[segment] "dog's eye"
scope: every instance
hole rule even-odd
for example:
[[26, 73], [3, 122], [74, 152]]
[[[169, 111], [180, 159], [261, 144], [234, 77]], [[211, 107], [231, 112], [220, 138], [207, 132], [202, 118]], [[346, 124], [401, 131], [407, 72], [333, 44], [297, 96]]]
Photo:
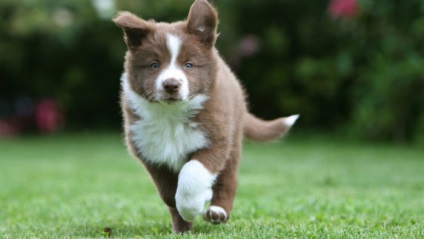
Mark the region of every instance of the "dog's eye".
[[193, 64], [189, 63], [185, 63], [184, 66], [185, 69], [189, 69], [193, 67]]
[[158, 69], [160, 66], [160, 64], [156, 62], [155, 62], [151, 64], [150, 63], [150, 68], [153, 69]]

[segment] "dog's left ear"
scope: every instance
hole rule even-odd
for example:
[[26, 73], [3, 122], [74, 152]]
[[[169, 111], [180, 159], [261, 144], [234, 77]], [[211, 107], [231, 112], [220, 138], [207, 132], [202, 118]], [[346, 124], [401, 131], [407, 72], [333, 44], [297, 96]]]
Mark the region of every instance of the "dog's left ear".
[[190, 9], [187, 21], [187, 31], [191, 34], [195, 35], [199, 40], [207, 46], [212, 47], [215, 43], [217, 35], [216, 31], [218, 22], [217, 12], [207, 0], [196, 0], [192, 5]]

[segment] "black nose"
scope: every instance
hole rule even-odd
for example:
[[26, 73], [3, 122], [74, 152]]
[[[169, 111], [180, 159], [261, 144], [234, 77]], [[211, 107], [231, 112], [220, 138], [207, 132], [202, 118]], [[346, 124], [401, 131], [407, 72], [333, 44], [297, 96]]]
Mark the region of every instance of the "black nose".
[[180, 86], [180, 84], [177, 80], [170, 78], [172, 79], [168, 79], [163, 82], [163, 86], [166, 92], [169, 93], [174, 93], [178, 91]]

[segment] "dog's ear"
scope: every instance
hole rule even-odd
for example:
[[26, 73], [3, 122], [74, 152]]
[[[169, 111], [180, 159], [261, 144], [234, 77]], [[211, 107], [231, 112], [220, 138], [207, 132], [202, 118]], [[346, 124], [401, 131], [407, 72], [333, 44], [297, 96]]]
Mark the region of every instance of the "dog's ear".
[[142, 40], [153, 30], [151, 23], [139, 18], [133, 14], [129, 12], [120, 12], [117, 17], [112, 20], [116, 23], [116, 25], [122, 28], [124, 32], [124, 39], [127, 45], [130, 50], [134, 50], [142, 44]]
[[187, 31], [191, 34], [195, 35], [199, 40], [207, 46], [211, 47], [214, 45], [217, 35], [216, 31], [218, 23], [217, 11], [215, 10], [207, 0], [196, 0], [192, 5], [190, 9], [187, 21]]

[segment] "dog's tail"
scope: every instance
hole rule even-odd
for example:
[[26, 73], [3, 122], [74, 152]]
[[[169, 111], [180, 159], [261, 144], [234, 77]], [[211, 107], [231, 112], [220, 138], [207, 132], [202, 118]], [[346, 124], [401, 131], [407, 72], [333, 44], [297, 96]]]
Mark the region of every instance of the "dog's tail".
[[295, 122], [298, 119], [299, 115], [294, 115], [287, 117], [283, 117], [279, 118], [269, 121], [262, 120], [247, 112], [244, 118], [244, 136], [249, 139], [256, 141], [264, 142], [273, 140], [278, 138], [282, 136], [289, 131], [289, 130]]

